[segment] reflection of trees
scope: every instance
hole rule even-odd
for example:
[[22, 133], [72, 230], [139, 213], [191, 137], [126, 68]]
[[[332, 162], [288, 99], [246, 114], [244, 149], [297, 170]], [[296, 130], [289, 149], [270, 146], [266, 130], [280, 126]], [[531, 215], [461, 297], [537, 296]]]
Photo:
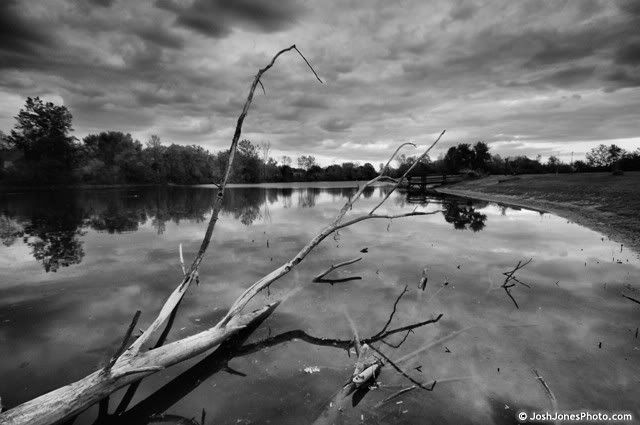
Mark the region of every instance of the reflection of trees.
[[315, 207], [316, 203], [316, 199], [321, 193], [323, 189], [317, 188], [307, 188], [303, 189], [298, 189], [298, 206], [305, 208], [311, 208]]
[[261, 205], [265, 203], [266, 197], [266, 190], [263, 188], [236, 188], [234, 189], [228, 189], [225, 195], [225, 203], [223, 207], [223, 211], [232, 214], [234, 218], [238, 220], [245, 225], [251, 225], [256, 219], [261, 218], [260, 209]]
[[443, 214], [446, 221], [453, 224], [456, 229], [470, 229], [476, 232], [484, 229], [487, 216], [477, 211], [472, 201], [467, 201], [467, 203], [463, 205], [460, 201], [453, 199], [445, 199], [443, 203], [444, 210]]
[[0, 239], [5, 246], [10, 246], [14, 243], [16, 239], [22, 236], [23, 232], [22, 226], [15, 220], [0, 214]]
[[[168, 222], [180, 223], [183, 219], [203, 221], [210, 212], [217, 191], [208, 188], [167, 186], [98, 190], [31, 192], [9, 195], [0, 193], [0, 241], [8, 247], [20, 239], [30, 247], [33, 255], [47, 271], [54, 271], [80, 262], [84, 254], [80, 237], [86, 229], [110, 233], [133, 232], [146, 224], [154, 227], [159, 234], [164, 232]], [[267, 209], [262, 215], [262, 206], [280, 202], [285, 207], [293, 207], [292, 196], [297, 193], [298, 208], [313, 208], [321, 194], [327, 194], [334, 198], [351, 197], [357, 191], [356, 187], [324, 188], [285, 188], [243, 187], [228, 189], [222, 211], [238, 220], [245, 225], [251, 225], [255, 220], [268, 217]], [[475, 211], [471, 205], [464, 205], [448, 200], [445, 204], [445, 219], [457, 228], [468, 228], [477, 231], [483, 228], [486, 216]], [[364, 195], [383, 197], [389, 188], [371, 188]], [[404, 205], [407, 201], [404, 196], [398, 196], [398, 200]]]
[[374, 193], [375, 189], [375, 187], [371, 186], [367, 186], [364, 190], [362, 196], [366, 199], [367, 199], [371, 198]]
[[[79, 212], [74, 197], [64, 192], [49, 192], [51, 193], [40, 194], [33, 201], [24, 203], [12, 201], [7, 207], [2, 218], [2, 240], [5, 245], [11, 246], [19, 236], [26, 245], [30, 247], [32, 254], [37, 261], [41, 263], [46, 271], [56, 272], [59, 268], [80, 263], [84, 255], [81, 242], [79, 238], [83, 233], [81, 229], [82, 223], [82, 216]], [[22, 210], [24, 214], [16, 214], [15, 208]]]
[[[210, 211], [216, 192], [210, 188], [170, 187], [157, 187], [78, 191], [29, 192], [18, 194], [0, 194], [0, 241], [6, 246], [11, 246], [20, 238], [29, 246], [35, 259], [41, 262], [46, 271], [56, 271], [60, 268], [80, 263], [84, 255], [80, 238], [86, 229], [111, 233], [133, 232], [149, 221], [158, 233], [163, 233], [167, 222], [173, 221], [177, 224], [184, 219], [203, 221]], [[225, 204], [222, 210], [247, 226], [261, 216], [260, 209], [267, 197], [265, 188], [232, 189], [225, 197]], [[281, 195], [291, 197], [291, 190], [285, 191]]]
[[103, 213], [89, 218], [87, 222], [92, 229], [99, 231], [105, 231], [111, 234], [116, 233], [137, 231], [139, 223], [144, 223], [146, 220], [146, 215], [143, 211], [127, 209], [128, 208], [117, 208], [119, 207], [111, 203]]

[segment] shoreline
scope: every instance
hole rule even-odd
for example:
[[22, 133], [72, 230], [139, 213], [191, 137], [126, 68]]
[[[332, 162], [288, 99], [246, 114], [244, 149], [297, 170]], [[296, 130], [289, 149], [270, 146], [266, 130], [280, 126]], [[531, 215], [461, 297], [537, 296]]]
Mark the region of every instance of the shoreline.
[[436, 193], [458, 196], [465, 198], [476, 199], [504, 205], [524, 208], [540, 212], [550, 213], [558, 216], [602, 234], [611, 240], [631, 249], [636, 253], [640, 253], [640, 235], [616, 225], [618, 217], [613, 213], [600, 210], [594, 206], [575, 204], [569, 201], [559, 202], [530, 196], [489, 193], [477, 190], [457, 189], [453, 184], [451, 187], [435, 188]]
[[[124, 188], [174, 187], [193, 188], [217, 188], [217, 184], [211, 183], [189, 184], [161, 183], [124, 183], [120, 184], [79, 184], [57, 185], [31, 186], [4, 186], [0, 185], [0, 193], [31, 192], [65, 190], [115, 189]], [[311, 187], [323, 188], [338, 184], [344, 187], [357, 187], [366, 181], [358, 180], [342, 180], [338, 181], [303, 181], [281, 182], [243, 183], [228, 183], [227, 188], [262, 187], [272, 188], [289, 187], [293, 185], [307, 185]], [[380, 183], [375, 186], [383, 185], [385, 183]]]

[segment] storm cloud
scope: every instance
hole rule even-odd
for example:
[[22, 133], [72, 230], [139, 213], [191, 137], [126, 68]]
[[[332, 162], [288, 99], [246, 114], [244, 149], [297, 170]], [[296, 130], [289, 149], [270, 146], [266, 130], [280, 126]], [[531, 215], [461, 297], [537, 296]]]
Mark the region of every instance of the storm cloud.
[[615, 142], [629, 149], [639, 146], [640, 74], [640, 2], [627, 0], [542, 1], [534, 0], [431, 1], [403, 0], [402, 7], [380, 0], [308, 2], [292, 0], [148, 0], [134, 3], [120, 0], [8, 0], [0, 3], [0, 130], [7, 132], [14, 126], [13, 118], [27, 96], [41, 96], [70, 106], [77, 137], [103, 130], [123, 130], [143, 141], [157, 133], [165, 143], [199, 144], [210, 150], [226, 149], [253, 75], [280, 49], [296, 43], [326, 82], [320, 85], [297, 55], [285, 55], [263, 79], [267, 95], [259, 92], [244, 126], [244, 136], [256, 142], [270, 141], [273, 156], [313, 154], [324, 164], [349, 160], [382, 162], [396, 143], [410, 140], [425, 145], [445, 127], [449, 132], [435, 156], [454, 143], [487, 140], [495, 153], [570, 157], [571, 151], [579, 155], [598, 143]]

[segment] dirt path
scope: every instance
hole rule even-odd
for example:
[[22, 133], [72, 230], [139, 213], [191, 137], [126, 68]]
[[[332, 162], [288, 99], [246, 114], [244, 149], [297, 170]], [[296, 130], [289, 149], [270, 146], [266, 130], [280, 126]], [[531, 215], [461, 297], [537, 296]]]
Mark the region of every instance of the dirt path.
[[610, 238], [640, 253], [640, 172], [629, 172], [622, 176], [614, 176], [609, 173], [586, 173], [552, 175], [493, 176], [477, 180], [468, 181], [437, 189], [438, 192], [468, 197], [539, 210], [547, 211], [604, 234]]

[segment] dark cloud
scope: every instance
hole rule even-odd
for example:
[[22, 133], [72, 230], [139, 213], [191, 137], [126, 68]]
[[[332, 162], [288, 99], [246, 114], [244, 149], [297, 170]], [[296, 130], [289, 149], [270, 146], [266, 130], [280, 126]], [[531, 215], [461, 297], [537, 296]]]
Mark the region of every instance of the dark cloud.
[[89, 0], [90, 3], [103, 7], [108, 8], [106, 7], [111, 7], [115, 2], [115, 0]]
[[617, 3], [620, 9], [624, 12], [632, 16], [640, 16], [640, 3], [636, 0], [619, 0]]
[[156, 5], [161, 8], [168, 10], [176, 14], [176, 24], [185, 27], [210, 37], [218, 38], [228, 35], [235, 24], [262, 32], [276, 32], [291, 26], [302, 12], [302, 7], [291, 0], [263, 0], [259, 1], [243, 0], [196, 0], [187, 7], [175, 0], [157, 0]]
[[595, 67], [591, 66], [581, 66], [577, 67], [572, 67], [553, 72], [546, 76], [538, 80], [531, 82], [531, 84], [535, 85], [540, 83], [549, 84], [553, 86], [564, 88], [568, 88], [586, 81], [590, 79], [594, 75]]
[[640, 87], [640, 75], [636, 72], [632, 72], [627, 70], [623, 68], [619, 68], [607, 74], [606, 75], [605, 80], [613, 84], [604, 88], [606, 91], [610, 92], [620, 88], [633, 87]]
[[347, 120], [343, 119], [335, 118], [330, 118], [321, 122], [321, 128], [327, 131], [332, 132], [342, 132], [348, 129], [352, 126], [352, 123]]
[[22, 12], [19, 7], [19, 3], [15, 0], [5, 0], [0, 3], [0, 61], [7, 53], [12, 54], [26, 55], [35, 54], [39, 48], [50, 46], [53, 38], [37, 21], [26, 16]]
[[468, 3], [460, 2], [452, 8], [450, 14], [450, 18], [454, 21], [466, 21], [472, 18], [476, 11], [478, 6], [472, 3]]
[[184, 40], [181, 36], [170, 31], [158, 25], [153, 25], [134, 29], [133, 32], [145, 41], [164, 47], [178, 49], [183, 48], [185, 44]]
[[321, 98], [303, 95], [302, 95], [296, 99], [292, 102], [291, 101], [291, 106], [300, 108], [323, 109], [327, 109], [329, 106], [327, 101]]
[[570, 40], [560, 35], [555, 37], [549, 37], [543, 41], [541, 47], [531, 58], [526, 65], [535, 67], [559, 63], [564, 63], [568, 61], [576, 60], [591, 56], [594, 51], [594, 46], [585, 40]]
[[616, 52], [615, 59], [616, 63], [621, 64], [636, 65], [640, 65], [640, 37], [624, 45]]

